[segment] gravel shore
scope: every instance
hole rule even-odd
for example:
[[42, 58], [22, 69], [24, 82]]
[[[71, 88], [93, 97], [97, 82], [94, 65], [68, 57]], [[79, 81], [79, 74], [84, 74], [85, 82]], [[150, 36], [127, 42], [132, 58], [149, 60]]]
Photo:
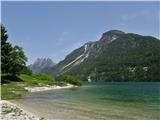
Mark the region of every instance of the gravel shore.
[[0, 102], [1, 106], [1, 110], [0, 119], [3, 120], [46, 120], [43, 118], [39, 118], [31, 113], [22, 109], [18, 106], [17, 105], [5, 100], [1, 100]]

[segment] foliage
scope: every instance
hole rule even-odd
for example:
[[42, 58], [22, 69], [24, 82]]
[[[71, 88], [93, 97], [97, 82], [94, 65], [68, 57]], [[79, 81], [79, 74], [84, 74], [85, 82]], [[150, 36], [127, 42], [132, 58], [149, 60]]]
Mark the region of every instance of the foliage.
[[11, 64], [10, 60], [11, 62], [10, 55], [11, 57], [12, 47], [11, 45], [8, 41], [7, 43], [8, 36], [6, 32], [8, 32], [4, 29], [6, 28], [2, 25], [1, 26], [1, 72], [3, 73], [7, 73], [11, 72], [10, 68]]
[[18, 78], [20, 77], [9, 75], [11, 74], [2, 74], [1, 77], [1, 84], [9, 83], [14, 82], [22, 82], [22, 79]]
[[21, 69], [21, 74], [32, 75], [32, 70], [25, 66], [26, 67], [23, 67], [22, 71]]
[[12, 47], [12, 46], [8, 41], [7, 43], [8, 37], [7, 32], [4, 26], [2, 24], [1, 26], [1, 68], [2, 66], [1, 70], [3, 74], [4, 73], [10, 74], [14, 76], [20, 74], [22, 70], [25, 66], [25, 61], [26, 63], [27, 59], [24, 53], [22, 48], [16, 45], [17, 46]]
[[40, 86], [47, 85], [51, 85], [55, 84], [55, 80], [52, 76], [45, 74], [36, 74], [30, 75], [22, 74], [18, 77], [21, 79], [22, 79], [27, 86], [38, 86], [36, 85]]
[[25, 56], [22, 48], [16, 45], [16, 46], [13, 47], [11, 57], [10, 55], [10, 59], [12, 59], [11, 64], [10, 68], [11, 66], [11, 74], [16, 75], [16, 74], [20, 74], [24, 67], [25, 67], [25, 63], [27, 60], [26, 56]]
[[66, 86], [68, 84], [64, 81], [56, 81], [56, 85], [59, 86]]
[[77, 77], [70, 75], [64, 75], [57, 77], [56, 80], [62, 83], [62, 82], [67, 83], [73, 84], [74, 85], [81, 86], [82, 85], [82, 81], [77, 78]]

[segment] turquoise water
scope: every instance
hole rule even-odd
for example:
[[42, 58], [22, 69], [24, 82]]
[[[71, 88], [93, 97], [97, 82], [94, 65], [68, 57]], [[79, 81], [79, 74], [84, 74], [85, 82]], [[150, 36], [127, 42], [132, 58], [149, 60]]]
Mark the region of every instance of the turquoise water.
[[39, 116], [47, 118], [52, 120], [56, 119], [61, 120], [159, 120], [160, 110], [160, 83], [154, 83], [150, 82], [140, 83], [141, 82], [135, 83], [128, 82], [120, 83], [106, 83], [102, 82], [100, 83], [85, 84], [81, 87], [75, 88], [56, 90], [47, 91], [43, 92], [31, 93], [25, 96], [24, 99], [13, 101], [19, 104], [26, 109], [30, 110], [33, 113]]

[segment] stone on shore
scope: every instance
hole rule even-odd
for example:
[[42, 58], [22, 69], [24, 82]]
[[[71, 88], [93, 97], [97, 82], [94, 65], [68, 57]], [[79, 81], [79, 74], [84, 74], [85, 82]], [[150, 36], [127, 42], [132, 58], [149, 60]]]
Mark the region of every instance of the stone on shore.
[[1, 100], [0, 102], [1, 106], [1, 110], [0, 119], [3, 120], [41, 120], [40, 118], [36, 117], [32, 114], [24, 110], [17, 106], [17, 105], [5, 100]]

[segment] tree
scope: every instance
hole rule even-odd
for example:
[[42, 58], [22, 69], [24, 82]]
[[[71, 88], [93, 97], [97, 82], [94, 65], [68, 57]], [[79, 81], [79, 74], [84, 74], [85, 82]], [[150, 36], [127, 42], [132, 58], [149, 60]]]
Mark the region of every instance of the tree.
[[12, 46], [8, 41], [7, 43], [8, 37], [7, 32], [4, 26], [2, 24], [1, 27], [1, 62], [2, 68], [1, 66], [2, 73], [5, 73], [9, 74], [14, 75], [14, 76], [18, 74], [23, 70], [25, 66], [25, 62], [27, 61], [27, 57], [26, 57], [22, 48], [16, 45], [17, 46], [12, 47]]
[[6, 28], [2, 25], [1, 26], [1, 72], [4, 73], [9, 73], [10, 72], [10, 68], [11, 64], [10, 61], [12, 60], [10, 60], [12, 49], [12, 47], [10, 43], [8, 41], [7, 43], [8, 36], [6, 32], [8, 32], [4, 29]]
[[13, 66], [10, 66], [11, 70], [11, 72], [13, 75], [16, 74], [20, 74], [21, 72], [25, 67], [25, 62], [27, 61], [27, 57], [26, 57], [22, 48], [16, 45], [17, 46], [14, 46], [12, 50], [11, 56], [10, 60], [11, 58], [11, 65]]
[[32, 75], [33, 74], [31, 69], [26, 66], [21, 70], [20, 74]]

